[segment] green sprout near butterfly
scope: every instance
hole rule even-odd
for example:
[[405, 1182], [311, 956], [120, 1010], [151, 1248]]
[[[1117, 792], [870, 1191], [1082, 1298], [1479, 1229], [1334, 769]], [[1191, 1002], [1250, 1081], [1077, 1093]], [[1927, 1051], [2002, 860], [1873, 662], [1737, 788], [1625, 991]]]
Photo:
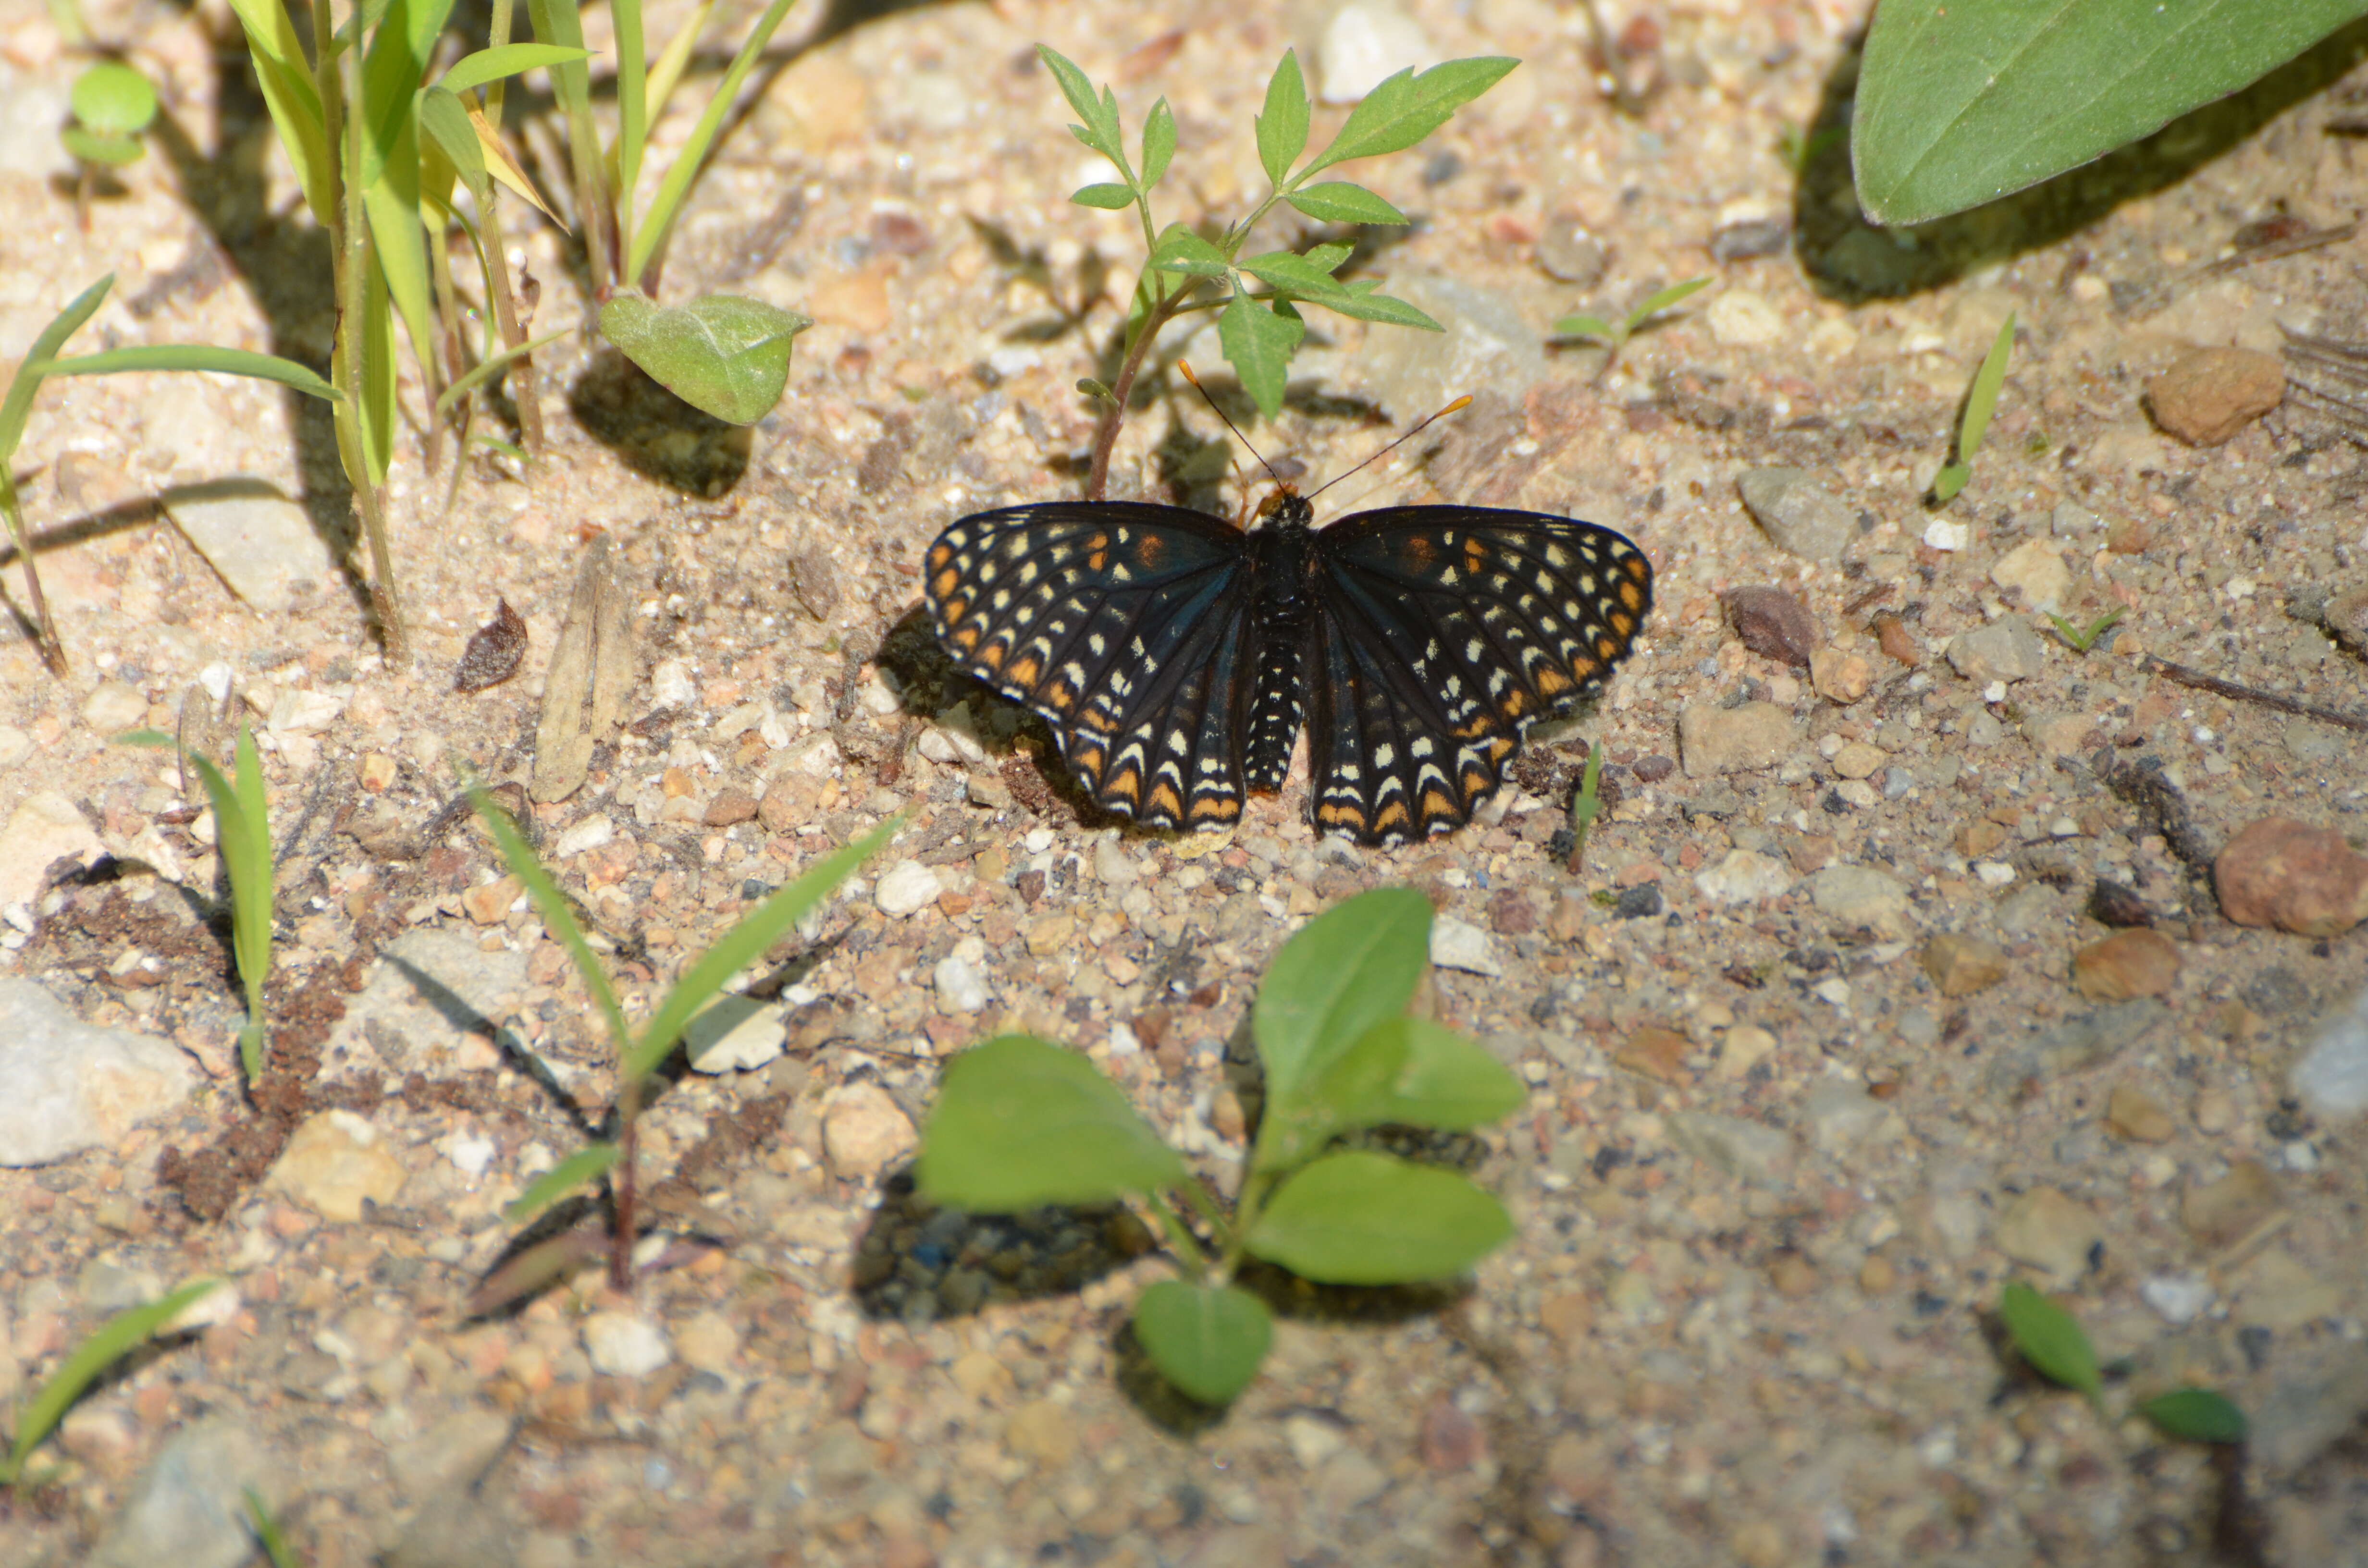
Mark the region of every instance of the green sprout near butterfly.
[[1268, 1304], [1236, 1281], [1253, 1258], [1319, 1283], [1375, 1287], [1458, 1277], [1514, 1233], [1501, 1202], [1455, 1172], [1366, 1150], [1335, 1148], [1342, 1136], [1385, 1124], [1464, 1132], [1502, 1119], [1524, 1104], [1524, 1087], [1485, 1047], [1406, 1012], [1428, 965], [1431, 905], [1417, 890], [1391, 887], [1359, 895], [1313, 920], [1278, 950], [1258, 993], [1250, 1025], [1265, 1075], [1266, 1103], [1232, 1214], [1083, 1056], [1036, 1038], [1007, 1035], [965, 1051], [948, 1064], [915, 1172], [923, 1195], [950, 1208], [992, 1214], [1133, 1199], [1153, 1215], [1183, 1277], [1150, 1285], [1134, 1306], [1133, 1333], [1152, 1363], [1175, 1389], [1207, 1404], [1227, 1403], [1254, 1378], [1272, 1338]]
[[2054, 612], [2046, 612], [2049, 619], [2065, 642], [2078, 653], [2087, 653], [2121, 620], [2125, 613], [2124, 608], [2117, 608], [2091, 622], [2085, 631], [2065, 618]]
[[85, 72], [74, 83], [69, 98], [75, 122], [60, 131], [62, 143], [81, 167], [75, 196], [80, 228], [89, 232], [89, 203], [98, 169], [121, 168], [139, 161], [145, 153], [141, 136], [156, 117], [158, 103], [154, 88], [141, 72], [117, 62], [100, 62]]
[[25, 1483], [28, 1460], [78, 1398], [106, 1369], [180, 1317], [191, 1305], [223, 1283], [208, 1278], [188, 1283], [156, 1301], [120, 1312], [95, 1330], [70, 1353], [56, 1373], [22, 1406], [9, 1450], [0, 1460], [0, 1484], [15, 1490]]
[[1566, 869], [1575, 875], [1581, 865], [1589, 829], [1601, 812], [1601, 802], [1598, 792], [1604, 753], [1599, 740], [1591, 744], [1579, 786], [1570, 803], [1569, 819], [1573, 843], [1566, 862]]
[[1962, 414], [1953, 459], [1939, 472], [1933, 482], [1932, 494], [1935, 503], [1945, 505], [1962, 491], [1971, 478], [1973, 462], [1980, 449], [2003, 383], [2016, 324], [2015, 313], [2009, 312], [1974, 379]]
[[1247, 212], [1212, 239], [1177, 222], [1159, 227], [1150, 199], [1177, 150], [1177, 120], [1163, 97], [1145, 117], [1139, 145], [1140, 166], [1129, 159], [1114, 92], [1105, 85], [1098, 94], [1081, 68], [1045, 45], [1037, 50], [1082, 123], [1069, 127], [1079, 142], [1109, 161], [1120, 179], [1086, 186], [1070, 198], [1076, 204], [1105, 210], [1137, 210], [1148, 256], [1131, 294], [1121, 367], [1113, 385], [1083, 381], [1079, 388], [1104, 403], [1086, 489], [1086, 500], [1102, 500], [1112, 450], [1139, 372], [1165, 324], [1185, 313], [1215, 311], [1221, 351], [1264, 416], [1271, 420], [1281, 408], [1290, 364], [1307, 333], [1301, 308], [1311, 304], [1356, 319], [1438, 331], [1439, 324], [1413, 305], [1380, 293], [1375, 280], [1338, 278], [1354, 247], [1337, 243], [1241, 256], [1252, 232], [1280, 204], [1322, 222], [1405, 225], [1408, 217], [1376, 193], [1346, 180], [1311, 182], [1312, 176], [1346, 162], [1404, 151], [1425, 139], [1520, 63], [1510, 58], [1485, 57], [1448, 62], [1418, 74], [1410, 68], [1389, 77], [1357, 104], [1329, 144], [1302, 164], [1310, 138], [1312, 107], [1294, 52], [1286, 52], [1272, 75], [1256, 125], [1257, 151], [1272, 189]]
[[1666, 311], [1714, 281], [1707, 276], [1682, 281], [1654, 292], [1622, 317], [1611, 319], [1580, 312], [1559, 319], [1554, 325], [1554, 334], [1564, 336], [1598, 339], [1607, 347], [1606, 369], [1634, 335], [1655, 316]]
[[[616, 1091], [609, 1119], [613, 1134], [593, 1139], [542, 1175], [504, 1211], [510, 1222], [524, 1224], [580, 1187], [609, 1178], [614, 1205], [608, 1244], [610, 1284], [620, 1292], [630, 1289], [636, 1227], [637, 1119], [650, 1094], [651, 1080], [693, 1023], [739, 971], [757, 960], [904, 826], [903, 816], [894, 816], [866, 835], [833, 852], [746, 915], [687, 968], [645, 1023], [633, 1028], [571, 904], [508, 815], [479, 784], [471, 783], [469, 798], [512, 874], [518, 878], [553, 941], [568, 955], [605, 1022], [616, 1052]], [[599, 1239], [576, 1231], [522, 1250], [482, 1283], [471, 1299], [470, 1312], [482, 1313], [538, 1289], [591, 1255]]]
[[[2090, 1340], [2074, 1314], [2058, 1302], [2020, 1280], [2009, 1280], [2003, 1289], [1998, 1315], [2016, 1351], [2032, 1369], [2053, 1383], [2083, 1393], [2100, 1415], [2106, 1415], [2103, 1372]], [[2243, 1442], [2248, 1428], [2241, 1410], [2218, 1392], [2183, 1386], [2135, 1404], [2134, 1412], [2172, 1439], [2215, 1444]]]

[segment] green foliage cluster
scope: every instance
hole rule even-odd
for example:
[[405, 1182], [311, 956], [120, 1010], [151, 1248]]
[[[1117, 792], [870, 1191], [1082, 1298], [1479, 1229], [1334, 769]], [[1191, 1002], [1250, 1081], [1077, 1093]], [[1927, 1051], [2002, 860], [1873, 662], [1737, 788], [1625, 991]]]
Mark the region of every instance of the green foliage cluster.
[[1306, 335], [1302, 308], [1313, 305], [1353, 318], [1437, 331], [1439, 324], [1416, 306], [1381, 293], [1376, 280], [1338, 278], [1354, 247], [1336, 243], [1242, 256], [1258, 223], [1280, 204], [1323, 222], [1405, 224], [1408, 218], [1379, 195], [1351, 182], [1313, 177], [1345, 162], [1407, 150], [1429, 136], [1520, 63], [1501, 56], [1462, 60], [1390, 76], [1355, 106], [1330, 142], [1305, 161], [1314, 112], [1294, 52], [1286, 52], [1270, 79], [1255, 131], [1260, 163], [1272, 188], [1246, 215], [1215, 233], [1202, 233], [1178, 222], [1157, 224], [1151, 195], [1166, 174], [1177, 146], [1176, 120], [1164, 97], [1146, 115], [1139, 142], [1140, 165], [1130, 160], [1114, 93], [1107, 85], [1098, 93], [1082, 69], [1049, 47], [1037, 50], [1081, 122], [1069, 127], [1079, 142], [1109, 161], [1121, 178], [1087, 186], [1071, 197], [1079, 205], [1108, 210], [1137, 210], [1147, 257], [1131, 294], [1121, 369], [1114, 387], [1088, 381], [1083, 390], [1108, 400], [1087, 491], [1088, 500], [1101, 498], [1111, 446], [1140, 367], [1161, 328], [1181, 314], [1216, 310], [1221, 351], [1261, 412], [1270, 419], [1281, 410], [1291, 362]]
[[1873, 11], [1857, 89], [1851, 148], [1861, 204], [1875, 222], [1914, 224], [1961, 211], [2031, 186], [2154, 131], [2171, 119], [2244, 87], [2347, 23], [2368, 15], [2366, 0], [1886, 0]]
[[[2074, 1315], [2055, 1301], [2017, 1279], [2004, 1286], [1998, 1314], [2017, 1352], [2032, 1369], [2049, 1381], [2084, 1394], [2100, 1415], [2104, 1415], [2104, 1373], [2087, 1334]], [[2137, 1403], [2134, 1412], [2167, 1436], [2180, 1440], [2217, 1444], [2243, 1442], [2248, 1427], [2241, 1411], [2224, 1395], [2210, 1390], [2183, 1386]]]
[[1571, 314], [1554, 323], [1554, 333], [1565, 336], [1597, 339], [1607, 347], [1606, 369], [1615, 359], [1626, 342], [1653, 317], [1679, 303], [1714, 280], [1708, 276], [1679, 282], [1656, 291], [1621, 317], [1608, 318], [1588, 313]]
[[[1269, 1306], [1235, 1280], [1247, 1260], [1257, 1257], [1318, 1283], [1369, 1286], [1452, 1278], [1513, 1235], [1513, 1223], [1497, 1199], [1457, 1173], [1365, 1150], [1333, 1148], [1341, 1136], [1383, 1124], [1464, 1131], [1504, 1118], [1524, 1103], [1522, 1085], [1482, 1046], [1406, 1012], [1427, 965], [1431, 908], [1420, 892], [1399, 887], [1360, 894], [1312, 921], [1279, 949], [1260, 986], [1250, 1023], [1265, 1075], [1266, 1105], [1231, 1217], [1113, 1085], [1079, 1055], [1030, 1036], [1002, 1036], [952, 1060], [925, 1131], [916, 1176], [925, 1197], [951, 1208], [990, 1212], [1135, 1199], [1155, 1214], [1186, 1277], [1152, 1285], [1136, 1303], [1134, 1333], [1153, 1363], [1175, 1388], [1209, 1404], [1227, 1403], [1254, 1377], [1271, 1337]], [[1180, 1192], [1199, 1226], [1189, 1224], [1167, 1196]]]
[[[507, 1218], [523, 1224], [574, 1191], [613, 1176], [614, 1213], [609, 1249], [611, 1284], [628, 1290], [636, 1223], [633, 1210], [635, 1123], [654, 1074], [682, 1039], [685, 1027], [716, 998], [734, 977], [758, 959], [903, 826], [900, 815], [829, 855], [741, 919], [689, 967], [638, 1030], [629, 1023], [613, 986], [566, 898], [509, 818], [481, 787], [472, 786], [471, 801], [514, 876], [518, 878], [552, 939], [566, 952], [599, 1011], [617, 1052], [613, 1135], [594, 1139], [553, 1166], [507, 1208]], [[478, 1292], [478, 1311], [536, 1288], [580, 1257], [580, 1243], [564, 1236], [522, 1254]]]

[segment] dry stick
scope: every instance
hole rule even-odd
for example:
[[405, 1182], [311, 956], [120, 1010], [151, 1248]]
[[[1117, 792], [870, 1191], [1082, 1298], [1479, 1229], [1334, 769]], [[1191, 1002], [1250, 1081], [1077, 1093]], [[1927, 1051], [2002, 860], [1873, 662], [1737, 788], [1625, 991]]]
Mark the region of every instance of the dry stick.
[[2368, 734], [2368, 718], [2252, 687], [2158, 658], [2149, 653], [2141, 656], [2140, 668], [2147, 673], [2159, 674], [2181, 685], [2237, 699], [2250, 701], [2282, 711], [2310, 718]]
[[[23, 523], [19, 498], [13, 494], [0, 499], [7, 502], [10, 530], [26, 579], [28, 596], [40, 645], [43, 662], [54, 677], [63, 678], [69, 671], [63, 645], [46, 602], [34, 561], [32, 529]], [[0, 474], [0, 482], [5, 482], [6, 474]]]

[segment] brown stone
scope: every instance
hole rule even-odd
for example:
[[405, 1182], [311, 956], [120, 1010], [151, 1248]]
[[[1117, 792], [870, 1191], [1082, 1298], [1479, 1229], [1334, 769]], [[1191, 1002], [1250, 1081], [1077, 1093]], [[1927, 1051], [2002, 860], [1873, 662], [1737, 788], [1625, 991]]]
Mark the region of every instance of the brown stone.
[[2341, 834], [2283, 817], [2268, 817], [2251, 824], [2223, 849], [2214, 867], [2215, 887], [2224, 915], [2236, 925], [2272, 926], [2313, 937], [2334, 937], [2368, 918], [2368, 858], [2353, 851]]
[[1882, 652], [1896, 663], [1912, 667], [1920, 663], [1921, 652], [1915, 639], [1898, 616], [1885, 613], [1875, 616], [1872, 624]]
[[511, 905], [524, 890], [521, 883], [516, 876], [506, 875], [493, 881], [472, 887], [460, 895], [463, 910], [473, 922], [480, 925], [496, 924], [505, 918]]
[[2157, 1142], [2169, 1140], [2175, 1128], [2169, 1114], [2160, 1104], [2132, 1084], [2118, 1084], [2110, 1094], [2107, 1110], [2107, 1123], [2123, 1137], [2133, 1142]]
[[1548, 916], [1546, 933], [1553, 940], [1565, 942], [1577, 939], [1584, 933], [1588, 923], [1589, 903], [1585, 894], [1572, 891], [1565, 891], [1557, 894]]
[[1811, 681], [1819, 694], [1834, 703], [1846, 706], [1864, 699], [1871, 687], [1873, 672], [1870, 662], [1861, 654], [1827, 648], [1817, 648], [1810, 654]]
[[1969, 858], [1978, 858], [1988, 855], [1999, 848], [2006, 841], [2008, 835], [2005, 826], [1994, 822], [1982, 820], [1965, 824], [1955, 835], [1955, 846], [1960, 853]]
[[1981, 939], [1952, 933], [1935, 936], [1927, 942], [1920, 960], [1925, 971], [1944, 996], [1953, 998], [1973, 994], [1998, 983], [2009, 972], [2006, 953], [1996, 945]]
[[704, 814], [704, 824], [711, 827], [723, 827], [752, 820], [758, 814], [759, 802], [746, 790], [736, 787], [725, 787], [711, 801]]
[[1645, 1026], [1637, 1029], [1614, 1055], [1615, 1065], [1631, 1072], [1673, 1085], [1689, 1081], [1683, 1060], [1692, 1048], [1691, 1040], [1681, 1033], [1660, 1026]]
[[1817, 1271], [1813, 1264], [1800, 1253], [1788, 1251], [1780, 1256], [1770, 1268], [1770, 1284], [1779, 1295], [1797, 1299], [1812, 1293], [1818, 1285]]
[[2176, 984], [2181, 961], [2178, 946], [2157, 931], [2148, 928], [2125, 929], [2079, 949], [2072, 960], [2073, 983], [2082, 995], [2093, 1001], [2116, 1002], [2165, 994]]
[[2208, 347], [2188, 350], [2148, 381], [2145, 397], [2157, 424], [2168, 433], [2192, 446], [2215, 446], [2228, 441], [2248, 425], [2279, 405], [2285, 381], [2280, 358], [2267, 352], [2232, 347]]
[[2214, 1250], [2228, 1248], [2249, 1235], [2283, 1206], [2283, 1198], [2273, 1176], [2260, 1162], [2248, 1159], [2233, 1162], [2226, 1175], [2203, 1187], [2191, 1187], [2181, 1198], [2181, 1222], [2190, 1233], [2203, 1246]]
[[1540, 1304], [1540, 1324], [1566, 1350], [1577, 1350], [1588, 1341], [1592, 1332], [1595, 1319], [1593, 1296], [1587, 1291], [1564, 1291], [1546, 1298]]
[[1723, 596], [1723, 605], [1739, 640], [1753, 653], [1797, 667], [1809, 667], [1812, 654], [1823, 641], [1815, 617], [1798, 598], [1781, 589], [1766, 585], [1734, 589]]

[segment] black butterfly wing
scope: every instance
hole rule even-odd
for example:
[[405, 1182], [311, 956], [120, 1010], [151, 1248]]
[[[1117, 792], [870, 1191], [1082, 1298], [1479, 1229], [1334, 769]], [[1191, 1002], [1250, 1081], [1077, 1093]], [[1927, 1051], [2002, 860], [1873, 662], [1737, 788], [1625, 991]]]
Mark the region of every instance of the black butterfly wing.
[[1247, 658], [1249, 597], [1245, 534], [1224, 520], [1181, 508], [1135, 503], [1074, 502], [1007, 508], [964, 517], [941, 533], [927, 555], [927, 600], [938, 639], [966, 672], [1048, 720], [1079, 783], [1107, 810], [1163, 828], [1223, 824], [1239, 818], [1243, 790], [1231, 699]]
[[1579, 520], [1541, 514], [1458, 506], [1415, 506], [1357, 514], [1316, 532], [1315, 722], [1311, 732], [1314, 812], [1317, 827], [1374, 840], [1427, 835], [1460, 825], [1497, 787], [1529, 723], [1565, 712], [1594, 693], [1627, 652], [1652, 603], [1652, 568], [1641, 551], [1620, 534]]

